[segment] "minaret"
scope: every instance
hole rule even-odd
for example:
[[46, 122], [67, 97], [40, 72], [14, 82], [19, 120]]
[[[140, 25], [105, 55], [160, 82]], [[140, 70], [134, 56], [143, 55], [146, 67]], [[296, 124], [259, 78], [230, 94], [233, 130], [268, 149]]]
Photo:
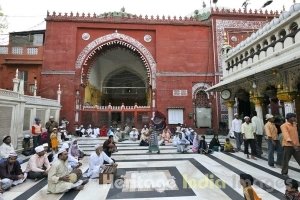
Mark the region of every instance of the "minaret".
[[61, 96], [62, 92], [60, 87], [60, 83], [58, 86], [57, 95], [57, 100], [59, 104], [61, 101]]
[[18, 72], [19, 72], [17, 68], [16, 71], [15, 78], [13, 80], [13, 86], [14, 84], [13, 89], [14, 92], [18, 92], [19, 89], [18, 89], [20, 81], [20, 79], [18, 77]]

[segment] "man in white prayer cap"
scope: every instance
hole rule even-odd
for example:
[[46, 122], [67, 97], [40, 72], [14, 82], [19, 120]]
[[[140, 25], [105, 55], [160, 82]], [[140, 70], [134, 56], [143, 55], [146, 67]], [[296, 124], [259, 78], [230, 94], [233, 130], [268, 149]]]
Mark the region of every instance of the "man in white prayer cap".
[[89, 169], [87, 173], [87, 176], [91, 178], [94, 178], [99, 177], [99, 174], [104, 167], [104, 161], [108, 162], [109, 164], [113, 164], [114, 162], [111, 158], [107, 156], [103, 150], [103, 149], [102, 145], [96, 145], [95, 148], [95, 152], [92, 153], [89, 160]]
[[53, 193], [63, 193], [68, 191], [72, 189], [79, 190], [83, 190], [84, 186], [88, 181], [89, 180], [81, 181], [83, 180], [78, 180], [78, 176], [81, 172], [80, 168], [71, 172], [70, 172], [67, 165], [68, 156], [68, 152], [64, 149], [60, 149], [58, 152], [58, 159], [54, 162], [53, 163], [49, 171], [48, 176], [48, 192]]
[[250, 144], [251, 152], [251, 158], [255, 160], [257, 159], [255, 158], [256, 152], [255, 135], [255, 130], [251, 122], [250, 123], [250, 118], [249, 116], [245, 116], [244, 118], [245, 122], [242, 125], [241, 129], [244, 141], [244, 153], [247, 157], [249, 160], [249, 153], [248, 148]]
[[0, 177], [2, 178], [2, 182], [1, 180], [2, 184], [4, 179], [5, 180], [6, 188], [8, 188], [13, 185], [17, 185], [25, 181], [26, 177], [23, 173], [20, 165], [18, 161], [17, 160], [17, 156], [18, 156], [15, 152], [11, 152], [8, 157], [4, 162], [0, 163]]
[[38, 180], [43, 178], [46, 177], [50, 168], [50, 164], [48, 159], [45, 155], [45, 150], [43, 146], [44, 145], [40, 145], [35, 148], [35, 154], [30, 157], [32, 158], [30, 158], [25, 171], [26, 172], [28, 173], [28, 178], [31, 179]]

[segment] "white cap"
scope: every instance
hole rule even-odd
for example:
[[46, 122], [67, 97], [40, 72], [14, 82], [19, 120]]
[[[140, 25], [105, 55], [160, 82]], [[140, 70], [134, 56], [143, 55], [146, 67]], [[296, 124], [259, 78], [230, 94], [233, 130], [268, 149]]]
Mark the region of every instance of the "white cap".
[[52, 116], [50, 116], [49, 119], [54, 119], [54, 117]]
[[244, 119], [250, 119], [250, 117], [249, 116], [245, 116]]
[[66, 149], [62, 149], [62, 148], [58, 151], [57, 155], [58, 155], [64, 152], [67, 152]]
[[16, 152], [13, 151], [9, 153], [8, 157], [17, 157], [18, 156]]
[[266, 114], [266, 120], [268, 120], [274, 117], [272, 114]]
[[64, 142], [61, 147], [61, 149], [65, 149], [63, 150], [68, 149], [69, 149], [69, 144], [66, 142]]
[[42, 152], [43, 150], [44, 152], [44, 148], [41, 144], [39, 147], [38, 145], [35, 149], [35, 152], [38, 153]]
[[48, 143], [44, 143], [42, 146], [44, 147], [48, 147], [49, 146]]
[[234, 116], [238, 116], [238, 113], [235, 113]]

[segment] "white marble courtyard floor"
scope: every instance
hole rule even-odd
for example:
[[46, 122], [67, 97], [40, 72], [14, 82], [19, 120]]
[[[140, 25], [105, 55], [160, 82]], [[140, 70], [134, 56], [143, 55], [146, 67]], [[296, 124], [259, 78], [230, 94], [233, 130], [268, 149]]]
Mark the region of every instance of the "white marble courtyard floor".
[[[82, 192], [74, 191], [63, 194], [57, 195], [47, 193], [47, 183], [46, 179], [36, 182], [28, 180], [23, 184], [12, 188], [3, 194], [5, 200], [15, 199], [20, 200], [28, 199], [35, 200], [57, 200], [55, 199], [69, 200], [73, 199], [80, 200], [125, 199], [170, 199], [175, 200], [184, 199], [219, 200], [233, 199], [236, 200], [243, 199], [242, 193], [242, 189], [239, 183], [239, 175], [241, 172], [252, 174], [255, 179], [255, 183], [254, 188], [263, 200], [270, 200], [283, 199], [283, 195], [285, 190], [284, 179], [280, 174], [280, 168], [269, 168], [266, 159], [250, 160], [245, 158], [244, 153], [224, 154], [226, 153], [215, 152], [209, 156], [189, 153], [185, 154], [178, 154], [175, 147], [167, 145], [160, 148], [160, 154], [153, 153], [149, 154], [146, 147], [140, 147], [137, 143], [126, 141], [118, 144], [118, 152], [112, 155], [118, 164], [118, 175], [125, 175], [125, 180], [117, 180], [114, 184], [100, 185], [97, 179], [91, 179]], [[100, 140], [86, 139], [79, 140], [79, 145], [89, 153], [93, 150], [93, 146], [101, 141]], [[289, 176], [300, 181], [300, 168], [298, 164], [294, 162], [290, 162]], [[83, 159], [82, 171], [86, 171], [88, 167], [88, 156]], [[25, 169], [27, 163], [23, 163], [21, 168]]]

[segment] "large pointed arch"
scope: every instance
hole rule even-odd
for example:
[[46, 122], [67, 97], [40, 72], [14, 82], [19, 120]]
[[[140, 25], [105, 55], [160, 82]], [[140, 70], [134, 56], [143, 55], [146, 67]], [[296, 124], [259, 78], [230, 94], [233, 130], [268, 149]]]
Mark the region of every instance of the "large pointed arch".
[[105, 46], [115, 45], [117, 44], [125, 47], [133, 51], [138, 53], [146, 68], [149, 81], [149, 83], [154, 90], [156, 87], [156, 62], [151, 54], [145, 46], [135, 39], [127, 35], [115, 32], [116, 33], [109, 34], [98, 38], [94, 40], [90, 43], [82, 50], [77, 58], [75, 65], [75, 69], [81, 69], [81, 81], [87, 80], [89, 75], [88, 73], [91, 66], [89, 63], [93, 58], [95, 54], [99, 51]]

